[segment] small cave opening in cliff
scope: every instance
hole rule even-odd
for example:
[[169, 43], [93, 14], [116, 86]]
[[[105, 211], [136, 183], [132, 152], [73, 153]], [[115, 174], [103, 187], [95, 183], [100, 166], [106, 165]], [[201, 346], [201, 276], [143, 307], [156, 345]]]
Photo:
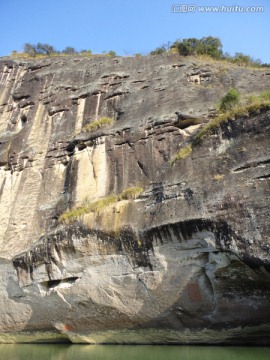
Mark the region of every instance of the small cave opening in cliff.
[[40, 285], [41, 285], [49, 290], [50, 289], [57, 287], [61, 282], [61, 280], [48, 280], [50, 281], [45, 281], [40, 283]]
[[59, 286], [68, 287], [73, 285], [79, 278], [79, 277], [74, 276], [76, 277], [71, 277], [60, 280], [62, 279], [43, 281], [39, 283], [44, 289], [49, 290], [56, 288]]
[[21, 129], [27, 124], [28, 120], [26, 115], [24, 114], [20, 117], [19, 128]]
[[26, 115], [22, 115], [21, 118], [21, 122], [24, 124], [28, 123], [27, 122], [27, 116]]

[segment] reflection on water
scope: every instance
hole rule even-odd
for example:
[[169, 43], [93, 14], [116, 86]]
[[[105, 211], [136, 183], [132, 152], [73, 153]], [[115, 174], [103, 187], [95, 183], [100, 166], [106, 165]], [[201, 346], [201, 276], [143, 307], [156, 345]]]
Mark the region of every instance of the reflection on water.
[[104, 346], [98, 345], [96, 346], [90, 345], [35, 345], [21, 344], [23, 345], [0, 345], [0, 359], [11, 360], [84, 360], [88, 359], [101, 360], [183, 360], [270, 360], [270, 348], [230, 347], [174, 346], [112, 346], [108, 345]]

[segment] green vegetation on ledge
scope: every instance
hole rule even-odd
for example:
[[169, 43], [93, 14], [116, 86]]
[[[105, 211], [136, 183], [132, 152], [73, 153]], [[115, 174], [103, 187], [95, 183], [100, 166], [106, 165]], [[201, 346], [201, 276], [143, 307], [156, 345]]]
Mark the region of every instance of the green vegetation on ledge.
[[123, 200], [134, 200], [140, 195], [144, 188], [138, 187], [132, 187], [125, 189], [122, 193], [109, 195], [96, 201], [92, 202], [88, 202], [84, 205], [74, 208], [65, 212], [59, 217], [59, 221], [67, 224], [73, 221], [77, 220], [82, 216], [91, 212], [98, 213], [108, 206], [116, 203]]
[[225, 111], [233, 109], [239, 102], [240, 98], [240, 94], [239, 93], [236, 89], [233, 88], [232, 87], [222, 99], [220, 104], [219, 109], [224, 112]]
[[[221, 99], [221, 104], [226, 104], [229, 106], [220, 106], [220, 108], [229, 108], [231, 109], [221, 113], [210, 121], [204, 126], [200, 129], [198, 133], [191, 139], [190, 143], [178, 151], [171, 160], [170, 163], [172, 165], [177, 161], [186, 157], [192, 153], [193, 148], [200, 144], [206, 136], [210, 134], [218, 128], [224, 122], [228, 121], [229, 119], [234, 120], [242, 116], [249, 116], [255, 114], [264, 109], [270, 109], [270, 90], [265, 91], [258, 95], [252, 95], [247, 98], [245, 102], [241, 105], [235, 105], [239, 103], [239, 98], [237, 93], [235, 89], [230, 89], [228, 93]], [[229, 92], [232, 96], [228, 96]], [[231, 101], [227, 99], [233, 99]]]
[[227, 111], [219, 115], [212, 120], [203, 127], [200, 130], [195, 136], [192, 141], [192, 146], [198, 145], [201, 140], [208, 134], [212, 132], [215, 129], [220, 126], [220, 124], [231, 119], [235, 119], [241, 116], [248, 116], [253, 113], [259, 110], [270, 107], [270, 90], [262, 92], [260, 95], [254, 95], [249, 97], [245, 103], [241, 105], [238, 105]]

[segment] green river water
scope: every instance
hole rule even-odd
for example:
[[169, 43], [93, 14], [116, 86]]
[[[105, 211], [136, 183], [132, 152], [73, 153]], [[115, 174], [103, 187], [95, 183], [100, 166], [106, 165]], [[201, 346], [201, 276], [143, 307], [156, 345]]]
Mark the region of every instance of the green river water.
[[252, 347], [219, 347], [197, 346], [138, 346], [118, 345], [114, 346], [108, 345], [104, 346], [96, 345], [37, 345], [21, 344], [23, 345], [0, 345], [0, 360], [84, 360], [88, 359], [99, 360], [270, 360], [270, 348]]

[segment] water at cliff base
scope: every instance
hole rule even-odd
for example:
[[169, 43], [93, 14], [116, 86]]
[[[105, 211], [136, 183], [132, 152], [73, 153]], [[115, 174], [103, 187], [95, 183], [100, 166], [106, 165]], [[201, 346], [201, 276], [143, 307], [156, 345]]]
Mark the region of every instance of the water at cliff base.
[[252, 347], [221, 347], [199, 346], [124, 346], [79, 345], [33, 345], [25, 344], [19, 345], [0, 345], [0, 359], [7, 360], [82, 360], [90, 359], [97, 360], [190, 360], [266, 360], [270, 360], [270, 348]]

